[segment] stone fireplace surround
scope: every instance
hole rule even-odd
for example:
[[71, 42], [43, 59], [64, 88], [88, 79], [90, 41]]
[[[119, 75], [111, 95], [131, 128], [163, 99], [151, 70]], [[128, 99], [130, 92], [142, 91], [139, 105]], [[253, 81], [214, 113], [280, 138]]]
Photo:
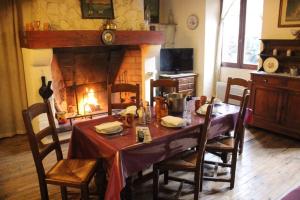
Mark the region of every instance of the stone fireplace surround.
[[[52, 87], [54, 94], [50, 99], [54, 111], [54, 99], [59, 97], [59, 92], [61, 80], [57, 78], [57, 71], [60, 66], [61, 75], [63, 71], [73, 70], [70, 62], [76, 60], [80, 63], [75, 66], [87, 64], [97, 66], [96, 62], [99, 60], [99, 64], [104, 73], [98, 72], [99, 75], [95, 75], [96, 78], [103, 77], [96, 82], [103, 85], [106, 81], [116, 83], [125, 80], [119, 77], [123, 77], [125, 71], [127, 75], [127, 82], [134, 84], [139, 83], [141, 87], [141, 98], [145, 100], [149, 99], [148, 94], [144, 91], [149, 91], [149, 79], [154, 78], [158, 67], [160, 45], [162, 42], [162, 37], [151, 44], [151, 42], [145, 42], [141, 41], [141, 37], [137, 37], [137, 42], [131, 42], [135, 31], [131, 31], [131, 35], [127, 40], [127, 44], [123, 42], [119, 45], [107, 46], [100, 45], [98, 40], [92, 45], [92, 39], [87, 40], [89, 45], [80, 44], [64, 45], [65, 44], [54, 45], [51, 49], [51, 37], [38, 38], [45, 43], [35, 43], [37, 40], [30, 41], [30, 37], [24, 37], [22, 43], [24, 48], [22, 48], [25, 72], [26, 86], [29, 105], [43, 101], [37, 92], [41, 85], [41, 76], [45, 76], [47, 81], [52, 79], [53, 83]], [[115, 74], [106, 70], [114, 67], [113, 61], [116, 61], [115, 55], [111, 55], [110, 64], [105, 59], [106, 53], [116, 49], [123, 52], [122, 59], [115, 63], [117, 70]], [[35, 120], [36, 127], [40, 129], [46, 125], [43, 116]], [[107, 104], [105, 90], [101, 107], [105, 111]], [[63, 40], [61, 37], [57, 40], [66, 42], [68, 35], [68, 31], [64, 31]], [[64, 80], [64, 89], [70, 88], [70, 80]], [[82, 80], [87, 78], [89, 83], [95, 82], [84, 76], [84, 71], [80, 72]], [[89, 59], [82, 58], [81, 50]], [[74, 43], [74, 34], [69, 40]], [[93, 75], [97, 73], [89, 73]], [[100, 57], [102, 53], [103, 58]], [[94, 33], [96, 31], [90, 31]]]

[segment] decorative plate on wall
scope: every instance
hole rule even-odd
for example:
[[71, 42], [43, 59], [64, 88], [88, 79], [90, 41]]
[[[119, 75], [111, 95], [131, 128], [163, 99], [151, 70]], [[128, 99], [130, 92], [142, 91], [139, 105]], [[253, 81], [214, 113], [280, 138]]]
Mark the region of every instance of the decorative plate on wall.
[[195, 30], [197, 27], [199, 23], [198, 17], [195, 15], [194, 14], [190, 15], [187, 19], [187, 27], [192, 30]]
[[279, 63], [277, 59], [273, 57], [270, 57], [268, 58], [264, 61], [263, 66], [265, 72], [270, 73], [276, 72], [277, 68], [278, 70], [279, 64]]

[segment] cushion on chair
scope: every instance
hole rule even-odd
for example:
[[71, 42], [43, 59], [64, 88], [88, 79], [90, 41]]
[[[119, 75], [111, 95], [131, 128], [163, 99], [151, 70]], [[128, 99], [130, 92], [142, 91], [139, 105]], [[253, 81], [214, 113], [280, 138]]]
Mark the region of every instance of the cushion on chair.
[[65, 184], [77, 186], [84, 182], [87, 182], [93, 174], [96, 168], [96, 164], [97, 162], [96, 160], [76, 159], [65, 159], [59, 161], [47, 172], [46, 177], [46, 182], [48, 183]]
[[216, 149], [229, 150], [233, 150], [234, 148], [235, 139], [233, 138], [226, 138], [222, 139], [215, 141], [211, 143], [207, 143], [206, 146], [206, 150], [212, 150]]

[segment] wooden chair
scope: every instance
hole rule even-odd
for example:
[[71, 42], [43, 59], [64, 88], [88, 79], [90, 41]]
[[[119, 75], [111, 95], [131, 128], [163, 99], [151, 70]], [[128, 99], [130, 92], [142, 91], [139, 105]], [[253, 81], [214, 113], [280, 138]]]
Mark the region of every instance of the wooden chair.
[[[203, 177], [202, 179], [204, 180], [222, 182], [230, 182], [230, 189], [234, 189], [235, 176], [237, 157], [238, 150], [239, 144], [241, 141], [242, 132], [244, 131], [244, 121], [246, 110], [250, 95], [247, 92], [247, 90], [245, 90], [241, 104], [237, 122], [234, 132], [234, 136], [232, 137], [228, 136], [224, 136], [206, 144], [205, 151], [210, 152], [214, 154], [230, 153], [232, 154], [232, 158], [231, 163], [216, 162], [208, 161], [204, 161], [204, 163], [216, 165], [216, 166], [229, 167], [230, 169], [230, 178], [225, 179], [216, 177]], [[202, 167], [202, 173], [203, 171], [203, 165]], [[200, 174], [203, 176], [203, 173]]]
[[[205, 117], [205, 121], [204, 125], [201, 130], [201, 133], [199, 133], [198, 144], [196, 150], [189, 150], [176, 156], [156, 164], [154, 164], [153, 169], [153, 195], [154, 195], [153, 199], [156, 200], [158, 199], [159, 187], [159, 175], [161, 171], [165, 173], [165, 184], [167, 184], [169, 179], [170, 180], [178, 181], [194, 185], [194, 200], [198, 200], [199, 194], [200, 189], [202, 184], [201, 181], [201, 169], [204, 152], [205, 146], [207, 139], [207, 131], [209, 128], [211, 120], [212, 105], [208, 105], [207, 112]], [[194, 172], [194, 181], [182, 179], [177, 177], [173, 177], [168, 175], [168, 170], [177, 171]]]
[[[140, 93], [139, 84], [134, 85], [130, 84], [112, 84], [108, 85], [108, 115], [112, 115], [112, 109], [124, 109], [129, 106], [132, 105], [136, 105], [138, 109], [138, 107], [140, 103]], [[135, 93], [135, 103], [131, 102], [127, 103], [112, 103], [112, 94], [114, 93], [118, 93], [120, 92], [126, 92]]]
[[[238, 101], [239, 105], [240, 104], [243, 98], [243, 96], [235, 95], [231, 94], [232, 86], [239, 86], [244, 88], [242, 89], [246, 89], [250, 90], [251, 88], [251, 81], [248, 81], [244, 79], [238, 78], [233, 78], [229, 77], [227, 83], [226, 91], [225, 96], [224, 102], [227, 103], [229, 103], [230, 98], [232, 100]], [[239, 148], [239, 151], [240, 155], [243, 151], [244, 139], [244, 133], [241, 138], [241, 140]]]
[[178, 92], [179, 90], [179, 84], [178, 80], [164, 79], [155, 80], [151, 79], [150, 82], [150, 105], [153, 106], [154, 98], [154, 96], [153, 91], [154, 87], [159, 87], [162, 93], [166, 88], [171, 88], [175, 89], [175, 92]]
[[[62, 199], [67, 199], [67, 191], [66, 187], [73, 187], [81, 189], [81, 193], [82, 199], [88, 199], [89, 192], [88, 185], [90, 181], [96, 170], [97, 165], [97, 161], [92, 159], [88, 160], [78, 159], [63, 159], [62, 151], [61, 148], [56, 131], [53, 117], [49, 101], [44, 103], [38, 103], [31, 106], [27, 109], [23, 111], [23, 118], [27, 132], [27, 134], [30, 145], [36, 168], [38, 176], [41, 196], [41, 199], [45, 200], [49, 199], [48, 193], [47, 184], [59, 185], [61, 187], [61, 191]], [[34, 131], [32, 123], [33, 118], [42, 114], [46, 114], [48, 119], [49, 126], [36, 133]], [[55, 150], [57, 161], [51, 169], [46, 173], [43, 165], [43, 161], [46, 156]], [[45, 145], [41, 145], [41, 140], [47, 136], [52, 136], [53, 142], [49, 143]]]
[[248, 81], [244, 79], [238, 78], [233, 78], [229, 77], [227, 83], [226, 91], [225, 96], [224, 102], [228, 104], [230, 99], [238, 101], [240, 103], [242, 101], [243, 97], [244, 96], [242, 96], [231, 94], [232, 86], [239, 86], [244, 88], [242, 89], [249, 89], [250, 91], [251, 85], [251, 81]]

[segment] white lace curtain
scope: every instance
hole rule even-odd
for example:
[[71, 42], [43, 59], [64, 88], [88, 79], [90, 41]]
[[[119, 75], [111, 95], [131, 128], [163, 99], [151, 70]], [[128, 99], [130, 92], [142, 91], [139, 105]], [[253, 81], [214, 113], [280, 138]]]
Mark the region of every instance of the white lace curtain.
[[21, 134], [25, 133], [22, 117], [22, 110], [27, 106], [25, 82], [23, 65], [18, 32], [19, 32], [18, 27], [17, 4], [16, 0], [1, 0], [0, 3], [0, 138], [12, 136], [16, 134]]
[[[236, 1], [239, 1], [237, 0], [225, 0], [227, 1], [226, 4], [223, 4], [223, 7], [220, 15], [219, 24], [217, 32], [218, 32], [217, 41], [217, 45], [215, 65], [215, 79], [214, 83], [216, 84], [216, 82], [220, 80], [221, 68], [221, 57], [222, 51], [221, 53], [222, 45], [222, 41], [223, 27], [224, 21], [230, 10]], [[216, 88], [216, 85], [213, 87]]]

